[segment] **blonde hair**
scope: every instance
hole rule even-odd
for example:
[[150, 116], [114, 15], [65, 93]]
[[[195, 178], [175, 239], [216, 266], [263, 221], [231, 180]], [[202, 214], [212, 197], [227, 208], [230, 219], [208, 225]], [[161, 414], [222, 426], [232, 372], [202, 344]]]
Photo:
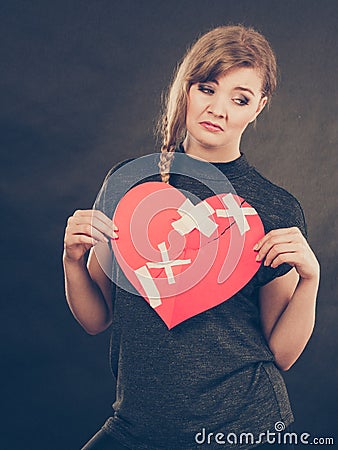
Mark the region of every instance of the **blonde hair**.
[[270, 100], [277, 83], [277, 67], [274, 53], [265, 37], [252, 28], [236, 25], [238, 26], [224, 26], [218, 27], [201, 36], [187, 52], [177, 70], [165, 100], [165, 109], [161, 121], [162, 146], [159, 165], [162, 182], [169, 183], [170, 169], [176, 147], [184, 139], [186, 132], [186, 116], [188, 93], [192, 84], [213, 80], [220, 76], [233, 67], [245, 66], [259, 69], [263, 80], [262, 89], [262, 96], [266, 96]]

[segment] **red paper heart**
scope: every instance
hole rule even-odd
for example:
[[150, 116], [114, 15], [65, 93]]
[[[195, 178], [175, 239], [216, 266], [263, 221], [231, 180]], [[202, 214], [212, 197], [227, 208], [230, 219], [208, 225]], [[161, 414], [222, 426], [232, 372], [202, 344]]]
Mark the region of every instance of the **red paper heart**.
[[[119, 239], [111, 241], [116, 259], [127, 278], [157, 313], [170, 329], [182, 322], [227, 300], [243, 288], [259, 269], [260, 263], [256, 261], [256, 254], [252, 248], [264, 234], [264, 227], [256, 211], [240, 197], [234, 194], [221, 194], [210, 197], [197, 205], [192, 205], [182, 192], [167, 184], [159, 182], [148, 182], [139, 185], [128, 191], [118, 204], [112, 219], [119, 229]], [[182, 212], [180, 208], [188, 202], [192, 211]], [[182, 224], [187, 227], [183, 235]], [[208, 207], [210, 211], [205, 212]]]

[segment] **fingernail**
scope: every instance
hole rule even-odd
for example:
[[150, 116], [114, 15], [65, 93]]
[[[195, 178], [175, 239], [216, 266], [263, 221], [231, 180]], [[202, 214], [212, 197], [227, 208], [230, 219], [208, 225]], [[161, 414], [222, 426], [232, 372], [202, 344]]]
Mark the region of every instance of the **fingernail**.
[[258, 242], [253, 248], [253, 250], [258, 250], [258, 246], [259, 248], [258, 244]]
[[256, 261], [260, 261], [261, 259], [260, 255], [257, 255], [256, 260]]

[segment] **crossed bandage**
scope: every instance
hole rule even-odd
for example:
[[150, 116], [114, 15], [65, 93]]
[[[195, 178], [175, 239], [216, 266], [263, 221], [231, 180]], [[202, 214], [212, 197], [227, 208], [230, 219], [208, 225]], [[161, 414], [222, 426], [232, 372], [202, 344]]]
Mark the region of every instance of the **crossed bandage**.
[[[230, 192], [222, 197], [222, 201], [227, 209], [214, 209], [205, 201], [200, 202], [199, 204], [195, 205], [187, 198], [177, 211], [182, 217], [171, 224], [174, 229], [182, 235], [189, 234], [192, 230], [197, 229], [207, 237], [211, 236], [218, 226], [211, 217], [215, 212], [218, 217], [224, 217], [233, 218], [242, 236], [250, 229], [246, 216], [258, 214], [253, 207], [241, 207]], [[172, 268], [179, 265], [186, 265], [191, 263], [191, 259], [184, 259], [170, 260], [165, 242], [161, 242], [158, 246], [162, 260], [158, 262], [148, 262], [135, 271], [137, 277], [146, 293], [152, 307], [155, 308], [162, 304], [159, 292], [149, 270], [147, 269], [156, 268], [164, 268], [169, 285], [176, 283]]]

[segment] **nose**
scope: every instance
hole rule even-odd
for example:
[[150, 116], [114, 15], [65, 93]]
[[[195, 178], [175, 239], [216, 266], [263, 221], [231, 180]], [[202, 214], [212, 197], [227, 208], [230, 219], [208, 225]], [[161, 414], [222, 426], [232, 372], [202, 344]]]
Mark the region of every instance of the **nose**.
[[226, 103], [223, 96], [215, 94], [211, 97], [211, 99], [210, 104], [208, 110], [209, 113], [217, 117], [223, 118], [227, 116], [226, 107]]

